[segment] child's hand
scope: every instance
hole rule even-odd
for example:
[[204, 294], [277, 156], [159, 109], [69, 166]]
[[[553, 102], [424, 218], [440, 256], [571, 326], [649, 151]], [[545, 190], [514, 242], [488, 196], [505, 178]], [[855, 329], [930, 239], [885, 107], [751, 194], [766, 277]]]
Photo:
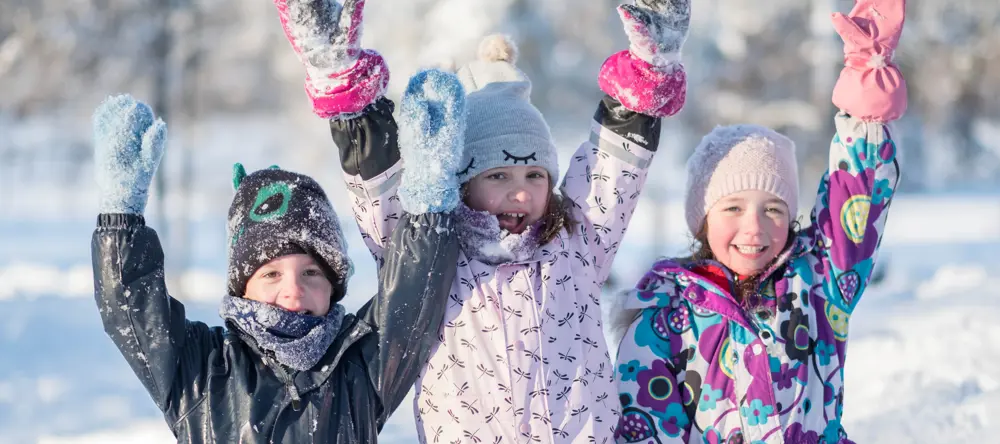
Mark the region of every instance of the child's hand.
[[690, 0], [635, 0], [634, 5], [621, 5], [618, 10], [630, 43], [629, 50], [614, 54], [603, 64], [599, 77], [599, 85], [602, 90], [619, 101], [626, 109], [656, 117], [670, 116], [679, 112], [686, 100], [686, 73], [681, 62], [681, 48], [687, 37], [690, 22], [691, 8]]
[[155, 119], [152, 110], [145, 104], [126, 94], [107, 98], [95, 111], [93, 118], [95, 173], [100, 199], [99, 213], [118, 213], [143, 214], [147, 202], [150, 183], [164, 152], [167, 132], [166, 125], [161, 119]]
[[403, 209], [412, 214], [420, 214], [430, 212], [448, 212], [456, 207], [460, 198], [457, 174], [464, 151], [466, 119], [466, 101], [464, 89], [456, 75], [439, 70], [433, 69], [419, 72], [411, 78], [402, 99], [399, 123], [399, 143], [404, 166], [401, 184], [398, 192]]
[[904, 113], [907, 106], [907, 87], [899, 69], [891, 62], [902, 31], [905, 18], [905, 0], [858, 0], [848, 16], [835, 12], [832, 18], [834, 27], [844, 42], [845, 66], [833, 91], [833, 103], [848, 113], [864, 120], [885, 122], [897, 119]]
[[389, 80], [389, 71], [383, 58], [375, 51], [363, 50], [360, 45], [365, 0], [274, 0], [285, 34], [306, 70], [306, 90], [314, 105], [314, 112], [324, 118], [328, 118], [343, 114], [357, 113], [384, 94]]
[[687, 37], [691, 13], [690, 0], [635, 0], [635, 5], [621, 5], [618, 10], [630, 43], [630, 53], [656, 67], [665, 67], [679, 60], [681, 48]]

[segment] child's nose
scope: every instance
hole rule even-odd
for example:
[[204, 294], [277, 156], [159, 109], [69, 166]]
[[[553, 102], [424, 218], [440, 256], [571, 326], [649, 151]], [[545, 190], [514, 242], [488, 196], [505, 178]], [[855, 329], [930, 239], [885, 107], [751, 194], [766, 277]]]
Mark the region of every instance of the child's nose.
[[526, 189], [518, 187], [511, 191], [510, 195], [510, 199], [515, 202], [531, 202], [531, 195]]
[[763, 219], [767, 216], [762, 213], [758, 213], [751, 213], [742, 218], [742, 228], [745, 234], [755, 235], [761, 233], [764, 220]]
[[303, 308], [304, 290], [301, 282], [296, 277], [291, 277], [286, 279], [283, 285], [276, 304], [289, 311], [298, 311]]

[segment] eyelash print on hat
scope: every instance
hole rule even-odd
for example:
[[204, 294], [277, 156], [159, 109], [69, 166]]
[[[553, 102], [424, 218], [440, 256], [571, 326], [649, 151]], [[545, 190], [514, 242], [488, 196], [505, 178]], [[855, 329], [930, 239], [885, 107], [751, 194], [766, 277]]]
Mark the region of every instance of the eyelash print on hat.
[[475, 158], [471, 158], [469, 163], [467, 167], [457, 173], [456, 174], [457, 178], [462, 176], [467, 175], [474, 166]]
[[512, 160], [515, 165], [519, 162], [524, 162], [525, 165], [527, 165], [529, 160], [537, 162], [536, 153], [534, 152], [527, 156], [522, 157], [516, 156], [510, 153], [505, 150], [501, 150], [505, 155], [504, 161]]

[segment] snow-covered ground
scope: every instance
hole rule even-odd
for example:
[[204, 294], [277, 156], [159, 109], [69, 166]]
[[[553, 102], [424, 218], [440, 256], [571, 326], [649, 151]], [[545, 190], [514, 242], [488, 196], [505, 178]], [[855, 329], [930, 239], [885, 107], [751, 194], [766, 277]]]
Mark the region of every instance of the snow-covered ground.
[[[882, 251], [885, 279], [870, 290], [853, 319], [847, 373], [846, 428], [859, 443], [878, 442], [939, 443], [991, 442], [1000, 432], [1000, 420], [988, 413], [1000, 411], [1000, 251], [1000, 196], [952, 196], [922, 197], [900, 195], [894, 206]], [[89, 245], [93, 218], [31, 220], [0, 218], [0, 354], [0, 444], [19, 443], [73, 444], [174, 442], [159, 413], [104, 333], [93, 305]], [[223, 285], [221, 241], [214, 241], [221, 222], [206, 221], [193, 225], [211, 255], [192, 269], [178, 274], [174, 288], [184, 289], [191, 318], [217, 323], [216, 304]], [[682, 241], [679, 209], [676, 204], [657, 206], [648, 201], [640, 207], [616, 265], [619, 287], [633, 282], [656, 253], [649, 250], [648, 241], [652, 236], [651, 212], [658, 207], [665, 215], [667, 239]], [[360, 270], [352, 282], [348, 308], [357, 308], [373, 290], [374, 269], [350, 222], [345, 230], [353, 235], [352, 253]], [[415, 443], [414, 427], [409, 403], [404, 403], [382, 433], [382, 443], [391, 444]], [[660, 254], [674, 253], [684, 247], [679, 243]]]

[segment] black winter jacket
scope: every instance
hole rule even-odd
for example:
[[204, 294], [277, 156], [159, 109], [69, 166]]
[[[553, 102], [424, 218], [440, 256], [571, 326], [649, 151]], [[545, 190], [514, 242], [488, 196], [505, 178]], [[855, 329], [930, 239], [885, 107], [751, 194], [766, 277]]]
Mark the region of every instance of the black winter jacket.
[[437, 337], [459, 253], [451, 214], [405, 215], [392, 235], [391, 245], [379, 274], [380, 292], [354, 315], [347, 315], [336, 339], [320, 362], [311, 371], [295, 372], [283, 367], [257, 349], [238, 331], [186, 320], [184, 305], [169, 296], [164, 281], [164, 256], [157, 234], [137, 215], [101, 214], [92, 241], [96, 301], [107, 332], [161, 410], [180, 443], [375, 443], [379, 431], [414, 383]]

